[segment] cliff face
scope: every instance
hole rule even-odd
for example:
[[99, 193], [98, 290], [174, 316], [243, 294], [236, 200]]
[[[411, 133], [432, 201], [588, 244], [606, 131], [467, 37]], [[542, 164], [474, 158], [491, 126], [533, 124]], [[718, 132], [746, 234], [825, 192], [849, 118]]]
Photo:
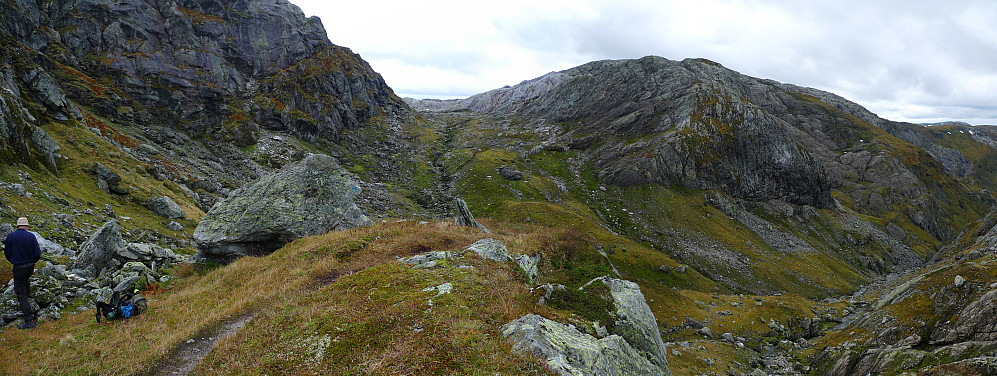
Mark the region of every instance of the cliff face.
[[[285, 131], [306, 140], [337, 139], [343, 129], [354, 128], [374, 118], [408, 110], [364, 60], [348, 49], [330, 44], [319, 18], [305, 18], [299, 8], [285, 1], [134, 1], [128, 2], [83, 0], [46, 2], [20, 1], [3, 3], [0, 29], [10, 53], [5, 58], [8, 92], [18, 93], [14, 85], [27, 89], [34, 102], [45, 104], [44, 116], [59, 120], [84, 118], [76, 105], [84, 106], [95, 114], [129, 124], [166, 126], [196, 134], [205, 134], [243, 146], [256, 143], [260, 128]], [[7, 127], [20, 129], [19, 133], [3, 132], [5, 143], [12, 154], [26, 156], [25, 147], [12, 145], [31, 133], [23, 126]], [[32, 119], [17, 121], [13, 123], [33, 123]], [[34, 147], [43, 154], [46, 147]]]

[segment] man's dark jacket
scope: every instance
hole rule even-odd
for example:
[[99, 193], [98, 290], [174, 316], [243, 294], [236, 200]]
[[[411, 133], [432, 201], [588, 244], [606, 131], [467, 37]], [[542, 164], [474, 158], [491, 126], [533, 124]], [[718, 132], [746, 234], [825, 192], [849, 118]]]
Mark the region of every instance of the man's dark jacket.
[[37, 239], [33, 233], [23, 229], [19, 229], [7, 235], [5, 242], [4, 254], [8, 261], [14, 266], [38, 263], [41, 256], [41, 251]]

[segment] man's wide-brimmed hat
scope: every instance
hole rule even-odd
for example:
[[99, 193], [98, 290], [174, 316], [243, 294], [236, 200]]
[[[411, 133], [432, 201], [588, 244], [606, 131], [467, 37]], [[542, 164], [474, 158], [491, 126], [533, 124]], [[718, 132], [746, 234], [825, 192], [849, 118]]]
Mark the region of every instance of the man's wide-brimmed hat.
[[17, 219], [16, 226], [29, 226], [28, 219], [24, 217], [21, 217]]

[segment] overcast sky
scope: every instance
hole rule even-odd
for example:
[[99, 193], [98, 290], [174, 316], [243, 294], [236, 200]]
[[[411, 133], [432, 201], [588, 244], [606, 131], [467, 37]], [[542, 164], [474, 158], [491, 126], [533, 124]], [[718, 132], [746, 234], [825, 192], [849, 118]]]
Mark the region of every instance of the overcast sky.
[[707, 58], [747, 75], [826, 90], [843, 96], [888, 119], [913, 122], [964, 121], [974, 124], [997, 124], [997, 1], [810, 1], [619, 0], [615, 1], [572, 0], [432, 1], [364, 0], [360, 1], [292, 0], [308, 15], [320, 16], [332, 42], [359, 52], [399, 95], [420, 98], [461, 98], [596, 60], [638, 58], [652, 54], [674, 60], [695, 57]]

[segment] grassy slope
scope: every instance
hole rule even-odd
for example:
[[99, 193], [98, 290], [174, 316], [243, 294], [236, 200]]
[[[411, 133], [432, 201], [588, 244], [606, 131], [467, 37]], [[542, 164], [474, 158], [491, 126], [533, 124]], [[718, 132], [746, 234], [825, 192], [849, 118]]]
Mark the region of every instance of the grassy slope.
[[[589, 307], [567, 304], [564, 311], [534, 304], [538, 299], [515, 264], [500, 264], [468, 257], [431, 270], [417, 269], [393, 261], [397, 257], [438, 250], [457, 251], [486, 235], [503, 241], [514, 253], [543, 254], [541, 283], [562, 283], [573, 289], [595, 277], [611, 273], [609, 263], [595, 251], [596, 239], [571, 229], [556, 229], [524, 224], [507, 225], [487, 220], [493, 235], [441, 223], [390, 222], [366, 228], [301, 239], [272, 255], [260, 258], [246, 258], [205, 273], [184, 267], [173, 272], [179, 277], [173, 288], [150, 293], [150, 311], [128, 321], [96, 324], [89, 312], [68, 315], [62, 320], [44, 323], [37, 329], [29, 332], [9, 330], [0, 333], [0, 343], [20, 355], [0, 359], [0, 367], [12, 375], [45, 374], [130, 374], [150, 368], [174, 347], [200, 331], [247, 312], [257, 315], [238, 335], [225, 339], [194, 372], [198, 374], [395, 374], [409, 372], [416, 374], [546, 374], [535, 359], [511, 354], [509, 346], [498, 334], [499, 326], [532, 311], [585, 329]], [[764, 304], [754, 306], [753, 296], [711, 295], [634, 277], [640, 283], [659, 322], [667, 329], [689, 316], [747, 337], [767, 331], [758, 318], [784, 320], [807, 314], [811, 303], [797, 296], [759, 298]], [[683, 365], [681, 361], [672, 366], [677, 376], [712, 369], [697, 361]], [[438, 297], [422, 289], [448, 282], [454, 284], [454, 293]], [[713, 358], [722, 364], [744, 360], [730, 347]], [[672, 328], [669, 339], [696, 339], [694, 333]], [[622, 238], [614, 238], [618, 245], [632, 247], [627, 253], [650, 252]], [[733, 311], [733, 315], [719, 315], [711, 304], [698, 302], [719, 302], [717, 306]], [[746, 302], [738, 308], [728, 307], [734, 301]], [[702, 279], [690, 271], [690, 280]]]
[[[189, 237], [197, 223], [204, 214], [194, 203], [193, 198], [184, 193], [174, 182], [154, 180], [145, 170], [141, 162], [126, 154], [103, 138], [86, 129], [83, 124], [51, 122], [43, 127], [62, 148], [58, 175], [44, 169], [32, 169], [26, 166], [0, 165], [0, 179], [6, 182], [22, 182], [33, 197], [5, 197], [4, 201], [13, 208], [13, 212], [2, 220], [12, 222], [18, 216], [25, 216], [32, 219], [32, 230], [63, 244], [72, 244], [72, 240], [79, 240], [79, 236], [73, 236], [73, 230], [78, 227], [94, 229], [110, 218], [101, 213], [104, 207], [109, 204], [121, 220], [123, 229], [137, 232], [156, 232], [178, 236]], [[185, 218], [176, 220], [184, 226], [183, 234], [166, 229], [165, 225], [172, 220], [158, 216], [145, 207], [146, 200], [159, 196], [169, 196], [182, 207], [186, 214]], [[123, 179], [119, 185], [131, 192], [124, 196], [108, 194], [98, 189], [95, 177], [88, 172], [97, 161], [120, 175]], [[54, 213], [66, 213], [79, 210], [80, 215], [69, 216], [64, 220], [55, 220], [50, 216]], [[106, 133], [114, 129], [112, 123], [93, 117], [101, 122]], [[27, 172], [31, 178], [22, 179], [17, 171]]]
[[[534, 299], [511, 265], [485, 263], [473, 258], [465, 262], [475, 267], [468, 272], [453, 265], [433, 270], [418, 270], [393, 262], [394, 258], [434, 250], [459, 250], [484, 235], [475, 231], [445, 225], [404, 223], [387, 224], [300, 240], [265, 258], [245, 258], [202, 275], [189, 271], [175, 271], [183, 277], [169, 290], [151, 295], [149, 312], [127, 321], [97, 324], [89, 312], [42, 324], [39, 329], [30, 332], [6, 331], [0, 334], [0, 344], [20, 351], [20, 357], [4, 357], [1, 367], [14, 375], [35, 374], [128, 374], [151, 367], [172, 348], [194, 334], [228, 318], [255, 311], [257, 315], [240, 334], [225, 341], [194, 373], [249, 372], [260, 367], [264, 373], [280, 373], [389, 374], [398, 369], [418, 370], [420, 374], [443, 372], [472, 373], [491, 368], [502, 373], [526, 374], [539, 368], [534, 360], [510, 355], [508, 347], [496, 335], [499, 326], [525, 313]], [[303, 340], [326, 334], [334, 338], [321, 361], [316, 362]], [[539, 235], [508, 234], [495, 236], [516, 249], [529, 249]], [[427, 302], [434, 294], [420, 290], [445, 281], [455, 284], [455, 293], [435, 299], [431, 309]]]

